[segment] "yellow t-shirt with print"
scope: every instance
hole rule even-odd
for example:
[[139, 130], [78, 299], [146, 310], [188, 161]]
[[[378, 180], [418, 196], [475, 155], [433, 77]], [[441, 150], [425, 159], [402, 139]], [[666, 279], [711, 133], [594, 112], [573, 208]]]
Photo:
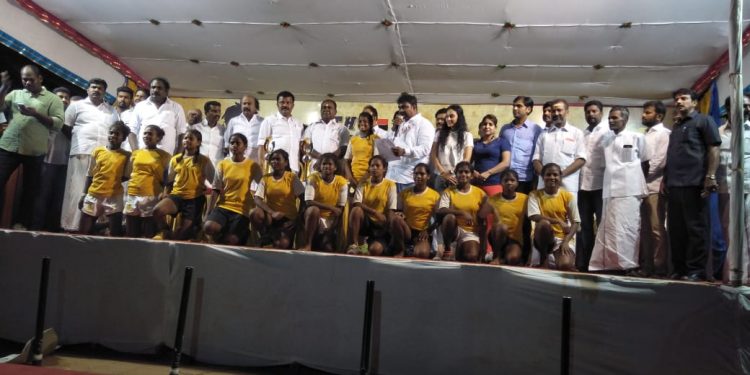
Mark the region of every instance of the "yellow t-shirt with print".
[[430, 219], [437, 203], [441, 196], [434, 190], [428, 187], [422, 193], [415, 193], [412, 187], [404, 190], [400, 193], [400, 200], [406, 223], [411, 229], [421, 231], [426, 230], [429, 226]]
[[352, 137], [350, 141], [351, 153], [351, 169], [352, 175], [356, 181], [361, 181], [367, 174], [369, 165], [369, 161], [372, 157], [374, 153], [375, 140], [379, 139], [378, 135], [372, 134], [364, 138], [357, 136]]
[[[308, 177], [305, 199], [315, 201], [326, 205], [335, 206], [342, 206], [346, 203], [346, 199], [348, 187], [348, 181], [343, 177], [339, 175], [335, 175], [333, 179], [330, 183], [325, 182], [319, 173], [314, 173]], [[321, 209], [321, 217], [327, 219], [332, 215], [331, 211], [327, 210]]]
[[[573, 194], [561, 188], [560, 188], [557, 194], [551, 195], [545, 193], [543, 189], [533, 191], [530, 193], [529, 200], [534, 199], [535, 203], [538, 207], [541, 215], [555, 219], [564, 222], [570, 222], [568, 215], [568, 209], [574, 199]], [[553, 224], [552, 227], [555, 237], [559, 239], [565, 238], [565, 234], [562, 228], [559, 224]], [[531, 210], [529, 210], [528, 215], [532, 214]]]
[[457, 187], [453, 186], [445, 190], [441, 196], [439, 208], [449, 208], [469, 213], [473, 218], [474, 225], [469, 225], [464, 217], [456, 215], [458, 225], [465, 230], [471, 232], [476, 232], [477, 226], [476, 224], [477, 220], [476, 216], [486, 194], [483, 190], [470, 184], [469, 192], [460, 192]]
[[204, 194], [204, 181], [209, 181], [213, 180], [214, 174], [214, 169], [209, 158], [202, 154], [198, 154], [193, 156], [179, 154], [172, 157], [170, 163], [168, 181], [174, 183], [170, 194], [185, 199], [193, 199]]
[[275, 179], [272, 174], [268, 174], [262, 177], [255, 195], [260, 198], [274, 211], [282, 212], [287, 219], [294, 220], [297, 218], [298, 214], [297, 200], [300, 195], [304, 193], [304, 186], [295, 173], [286, 170], [280, 179]]
[[154, 196], [159, 195], [162, 191], [165, 175], [171, 156], [167, 151], [156, 148], [154, 149], [139, 149], [132, 152], [131, 159], [132, 170], [128, 186], [128, 195], [137, 196]]
[[522, 244], [524, 243], [523, 238], [523, 225], [526, 219], [526, 211], [528, 196], [522, 193], [516, 193], [516, 197], [511, 200], [504, 198], [501, 193], [488, 198], [488, 203], [496, 209], [499, 215], [496, 221], [505, 225], [508, 229], [508, 237]]
[[233, 212], [247, 216], [251, 208], [254, 206], [250, 190], [253, 166], [255, 162], [247, 158], [240, 162], [236, 162], [230, 159], [221, 159], [217, 165], [215, 177], [212, 185], [214, 190], [220, 191], [220, 197], [217, 206]]
[[123, 194], [122, 179], [126, 172], [130, 152], [121, 149], [115, 150], [110, 150], [103, 146], [98, 146], [92, 153], [92, 161], [90, 165], [88, 175], [92, 177], [92, 182], [88, 189], [87, 193], [93, 196], [105, 198]]

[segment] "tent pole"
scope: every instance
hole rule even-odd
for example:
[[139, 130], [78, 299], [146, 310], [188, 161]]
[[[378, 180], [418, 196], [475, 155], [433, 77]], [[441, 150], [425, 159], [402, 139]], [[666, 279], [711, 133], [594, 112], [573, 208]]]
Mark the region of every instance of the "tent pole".
[[731, 169], [730, 204], [730, 243], [729, 253], [731, 257], [730, 282], [734, 287], [742, 284], [744, 270], [742, 265], [743, 259], [745, 223], [744, 202], [744, 148], [743, 144], [744, 134], [742, 61], [743, 52], [742, 35], [742, 28], [743, 0], [732, 0], [729, 23], [730, 27], [729, 38], [729, 71], [731, 106], [730, 116], [729, 120], [732, 127], [732, 137], [731, 152], [732, 156]]

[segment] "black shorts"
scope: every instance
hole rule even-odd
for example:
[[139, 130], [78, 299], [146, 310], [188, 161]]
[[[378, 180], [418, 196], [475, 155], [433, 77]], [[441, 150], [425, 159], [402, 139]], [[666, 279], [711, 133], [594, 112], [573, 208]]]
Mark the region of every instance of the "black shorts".
[[241, 214], [219, 207], [215, 207], [210, 213], [207, 218], [207, 221], [212, 221], [217, 223], [222, 227], [221, 234], [223, 236], [228, 233], [235, 235], [239, 238], [239, 244], [246, 244], [249, 231], [249, 218]]
[[381, 225], [374, 222], [372, 220], [366, 213], [364, 216], [364, 221], [362, 226], [360, 229], [360, 236], [368, 236], [367, 240], [368, 244], [377, 241], [387, 244], [390, 240], [390, 236], [387, 229]]
[[186, 199], [173, 195], [169, 195], [168, 198], [173, 201], [177, 209], [177, 212], [181, 214], [184, 220], [191, 220], [194, 226], [200, 226], [203, 212], [206, 203], [206, 199], [204, 195], [191, 199]]
[[[416, 240], [422, 231], [410, 228], [411, 232], [411, 238], [405, 241], [405, 245], [406, 251], [405, 256], [414, 256], [414, 248], [416, 244]], [[427, 241], [430, 246], [430, 254], [436, 253], [432, 247], [432, 235], [428, 231], [428, 236]]]
[[504, 243], [500, 246], [500, 249], [494, 249], [493, 247], [493, 252], [498, 256], [505, 256], [505, 252], [508, 247], [512, 245], [518, 245], [521, 250], [522, 251], [523, 251], [523, 247], [521, 243], [513, 239], [508, 237]]

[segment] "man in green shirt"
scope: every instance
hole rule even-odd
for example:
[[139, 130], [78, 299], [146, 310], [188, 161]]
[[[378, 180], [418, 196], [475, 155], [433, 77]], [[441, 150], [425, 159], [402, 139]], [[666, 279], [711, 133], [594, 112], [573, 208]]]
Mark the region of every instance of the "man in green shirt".
[[62, 102], [55, 94], [48, 91], [41, 85], [43, 79], [37, 66], [28, 64], [21, 69], [21, 79], [24, 89], [10, 91], [11, 85], [10, 74], [6, 71], [0, 73], [0, 110], [10, 107], [12, 117], [7, 128], [0, 138], [0, 197], [4, 197], [4, 188], [9, 178], [19, 165], [23, 165], [23, 193], [20, 210], [20, 223], [24, 229], [31, 226], [35, 200], [39, 186], [42, 162], [47, 151], [49, 135], [51, 130], [61, 130], [63, 123], [64, 112]]

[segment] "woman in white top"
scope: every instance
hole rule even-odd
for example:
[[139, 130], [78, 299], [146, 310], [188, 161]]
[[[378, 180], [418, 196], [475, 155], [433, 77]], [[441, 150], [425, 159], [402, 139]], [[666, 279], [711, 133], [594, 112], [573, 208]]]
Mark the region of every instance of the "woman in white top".
[[432, 147], [430, 161], [435, 174], [436, 174], [435, 189], [440, 192], [449, 186], [455, 186], [457, 182], [453, 171], [455, 167], [459, 162], [471, 160], [473, 147], [473, 137], [471, 133], [467, 131], [467, 126], [462, 107], [456, 104], [453, 104], [447, 107], [446, 125], [439, 130]]

